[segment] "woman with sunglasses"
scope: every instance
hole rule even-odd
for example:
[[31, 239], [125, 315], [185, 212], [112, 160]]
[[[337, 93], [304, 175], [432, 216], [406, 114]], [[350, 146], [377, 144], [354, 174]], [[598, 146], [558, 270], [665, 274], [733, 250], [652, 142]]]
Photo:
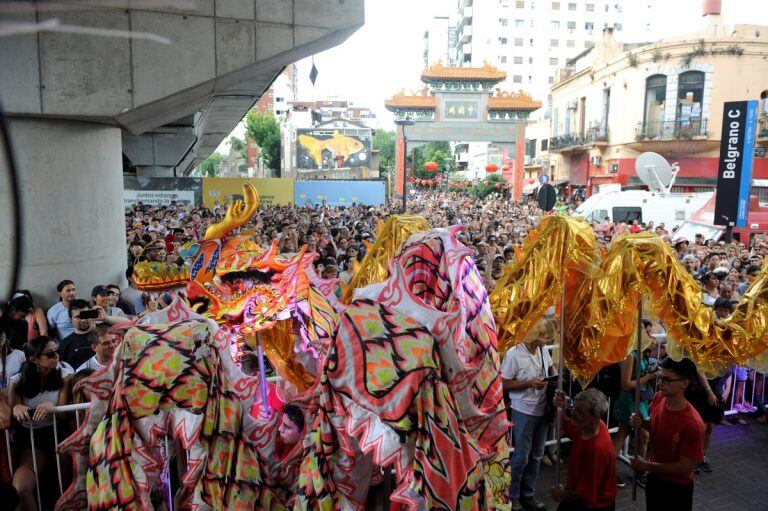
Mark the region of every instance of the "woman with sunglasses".
[[55, 447], [53, 427], [53, 418], [49, 412], [52, 407], [68, 403], [70, 370], [60, 365], [56, 343], [44, 335], [29, 341], [25, 346], [27, 361], [23, 364], [21, 372], [11, 378], [9, 388], [9, 399], [13, 415], [18, 423], [14, 437], [18, 452], [17, 465], [13, 478], [13, 485], [19, 494], [21, 502], [19, 510], [37, 510], [34, 496], [35, 480], [31, 435], [34, 434], [34, 454], [38, 472], [41, 473], [50, 458], [55, 455]]

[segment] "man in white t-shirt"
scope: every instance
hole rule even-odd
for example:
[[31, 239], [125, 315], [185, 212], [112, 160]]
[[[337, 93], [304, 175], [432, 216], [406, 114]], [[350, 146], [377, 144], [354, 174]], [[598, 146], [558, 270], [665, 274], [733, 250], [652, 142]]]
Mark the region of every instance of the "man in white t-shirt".
[[535, 497], [536, 484], [541, 460], [544, 454], [549, 423], [544, 417], [546, 406], [546, 391], [547, 383], [544, 379], [554, 374], [551, 358], [547, 350], [541, 348], [547, 343], [555, 339], [555, 325], [550, 319], [542, 319], [536, 324], [523, 342], [507, 351], [501, 370], [504, 390], [508, 392], [512, 411], [513, 433], [515, 449], [511, 457], [511, 473], [510, 496], [513, 511], [527, 509], [542, 510], [546, 506]]
[[96, 354], [77, 368], [76, 373], [86, 369], [90, 369], [97, 372], [110, 364], [114, 355], [117, 344], [117, 340], [115, 335], [108, 332], [108, 327], [105, 325], [99, 325], [90, 334], [91, 347]]

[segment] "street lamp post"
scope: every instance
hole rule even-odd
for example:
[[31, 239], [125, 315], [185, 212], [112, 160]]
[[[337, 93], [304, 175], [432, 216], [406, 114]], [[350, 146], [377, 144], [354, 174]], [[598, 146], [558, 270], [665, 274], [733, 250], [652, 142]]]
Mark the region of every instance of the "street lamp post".
[[[407, 158], [408, 152], [406, 131], [406, 127], [414, 125], [416, 123], [407, 117], [403, 119], [396, 119], [395, 124], [401, 127], [402, 131], [404, 144], [403, 145], [403, 184], [402, 209], [402, 213], [406, 213], [407, 209]], [[415, 157], [414, 159], [414, 165], [415, 163]]]

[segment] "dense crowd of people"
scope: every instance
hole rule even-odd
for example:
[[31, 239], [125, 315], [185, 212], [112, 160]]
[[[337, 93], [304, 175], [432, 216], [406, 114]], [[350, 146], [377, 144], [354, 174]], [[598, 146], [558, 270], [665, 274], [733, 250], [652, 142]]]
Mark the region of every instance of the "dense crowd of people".
[[[27, 290], [18, 290], [0, 314], [0, 428], [14, 430], [13, 474], [6, 449], [0, 449], [0, 481], [14, 485], [22, 509], [35, 509], [35, 474], [52, 470], [55, 453], [51, 407], [73, 402], [72, 381], [108, 366], [120, 340], [109, 327], [165, 307], [170, 301], [168, 294], [141, 292], [133, 282], [133, 266], [140, 261], [185, 265], [188, 243], [200, 240], [209, 226], [223, 218], [227, 209], [181, 206], [174, 203], [167, 206], [137, 205], [125, 210], [127, 286], [105, 280], [86, 296], [66, 274], [48, 289], [34, 289], [34, 295], [56, 304], [45, 311]], [[734, 419], [743, 422], [741, 415], [757, 412], [746, 392], [757, 384], [756, 374], [738, 366], [710, 381], [703, 378], [690, 365], [680, 365], [663, 356], [663, 341], [642, 354], [630, 353], [625, 361], [601, 372], [603, 384], [576, 394], [574, 402], [559, 394], [552, 403], [573, 410], [562, 431], [573, 440], [567, 484], [551, 492], [563, 510], [611, 509], [622, 480], [616, 476], [616, 455], [633, 428], [645, 427], [632, 466], [645, 475], [649, 503], [659, 494], [675, 495], [684, 510], [693, 486], [693, 472], [713, 470], [705, 454], [714, 424], [725, 423], [722, 412], [726, 407], [737, 412]], [[354, 261], [363, 260], [368, 244], [375, 241], [377, 224], [400, 211], [400, 202], [378, 206], [352, 205], [347, 207], [262, 205], [253, 219], [239, 230], [265, 249], [275, 239], [281, 253], [294, 253], [304, 245], [318, 256], [314, 262], [318, 275], [350, 282]], [[545, 419], [548, 379], [556, 372], [545, 346], [554, 340], [554, 326], [545, 319], [526, 342], [508, 351], [501, 370], [512, 420], [515, 449], [512, 459], [511, 509], [544, 509], [535, 495], [539, 466], [546, 456], [545, 442], [551, 435], [551, 421]], [[531, 229], [544, 214], [533, 199], [515, 203], [494, 194], [481, 201], [461, 192], [415, 193], [409, 200], [409, 213], [424, 216], [433, 227], [464, 226], [459, 239], [473, 250], [478, 268], [490, 291]], [[668, 240], [684, 266], [701, 285], [704, 305], [713, 307], [719, 317], [728, 316], [768, 256], [768, 242], [761, 237], [734, 242], [674, 239], [674, 229], [648, 222], [616, 223], [607, 220], [592, 224], [599, 242], [606, 244], [619, 234], [649, 230]], [[685, 444], [660, 452], [669, 442], [670, 423], [686, 428]], [[574, 461], [597, 467], [588, 481], [571, 476]], [[606, 398], [611, 398], [612, 421], [620, 430], [612, 440], [602, 419], [609, 406]], [[640, 416], [634, 415], [634, 388], [640, 384], [643, 398]], [[657, 339], [663, 338], [663, 326], [647, 321], [647, 331]], [[567, 214], [577, 207], [577, 201], [561, 201], [557, 210]], [[641, 374], [634, 374], [637, 356], [641, 357]], [[688, 389], [699, 389], [699, 400]]]

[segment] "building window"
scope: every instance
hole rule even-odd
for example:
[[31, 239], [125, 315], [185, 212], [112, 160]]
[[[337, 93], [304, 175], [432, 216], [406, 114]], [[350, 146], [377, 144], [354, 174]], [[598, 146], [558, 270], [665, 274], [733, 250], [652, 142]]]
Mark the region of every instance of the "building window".
[[615, 7], [617, 12], [622, 12], [622, 4], [618, 3], [614, 5], [616, 6]]
[[517, 0], [516, 3], [516, 8], [523, 9], [525, 6], [525, 4], [524, 0]]
[[554, 48], [559, 47], [559, 40], [557, 39], [551, 39], [550, 42], [550, 47]]
[[522, 83], [522, 76], [520, 75], [514, 75], [513, 78], [513, 83]]
[[508, 19], [504, 18], [500, 18], [499, 21], [500, 26], [504, 27], [508, 26]]
[[522, 19], [516, 19], [515, 22], [515, 27], [518, 28], [523, 28], [524, 26], [524, 20]]
[[534, 46], [534, 39], [532, 38], [529, 39], [529, 44], [530, 46]]
[[530, 24], [530, 28], [534, 28], [535, 25], [534, 20], [535, 19], [531, 19], [529, 23]]
[[592, 22], [585, 22], [585, 30], [592, 32], [594, 29], [594, 23]]
[[698, 71], [687, 71], [679, 75], [678, 80], [677, 118], [678, 124], [684, 127], [700, 127], [702, 115], [702, 107], [705, 78], [705, 73]]
[[514, 64], [523, 64], [523, 57], [521, 56], [515, 56], [514, 59]]
[[533, 64], [534, 60], [533, 57], [529, 57], [528, 62], [530, 63], [528, 64]]
[[577, 4], [575, 3], [569, 3], [568, 6], [568, 10], [572, 11], [576, 11], [577, 9]]
[[548, 139], [542, 139], [541, 142], [541, 151], [547, 151], [548, 149]]
[[595, 43], [592, 41], [585, 41], [584, 46], [586, 48], [590, 48], [594, 47]]
[[559, 30], [560, 26], [560, 22], [558, 21], [551, 21], [551, 28], [554, 30]]
[[515, 38], [515, 46], [523, 46], [523, 38]]
[[615, 30], [618, 31], [622, 31], [622, 24], [620, 23], [616, 23], [615, 26]]
[[500, 37], [498, 40], [500, 45], [507, 45], [507, 38], [503, 37]]
[[552, 65], [557, 65], [558, 63], [558, 58], [550, 58], [549, 60], [549, 64]]
[[664, 116], [664, 109], [666, 94], [666, 83], [667, 79], [666, 75], [654, 75], [647, 78], [646, 83], [645, 105], [644, 112], [644, 121], [646, 134], [657, 134], [660, 128], [660, 124]]
[[576, 22], [574, 21], [568, 21], [567, 24], [567, 29], [570, 30], [575, 30], [576, 28]]
[[606, 13], [609, 12], [609, 6], [610, 5], [606, 4], [604, 5], [604, 9]]
[[560, 10], [560, 2], [552, 2], [552, 10]]
[[587, 12], [594, 12], [595, 10], [595, 4], [593, 3], [587, 3], [585, 6]]
[[548, 83], [551, 84], [554, 82], [554, 78], [553, 76], [549, 76], [548, 79]]
[[528, 84], [531, 84], [532, 82], [532, 76], [530, 75], [528, 75]]
[[567, 40], [567, 42], [566, 46], [569, 48], [574, 48], [575, 46], [575, 40]]
[[504, 64], [507, 63], [507, 57], [505, 56], [501, 56], [499, 57], [500, 63]]

